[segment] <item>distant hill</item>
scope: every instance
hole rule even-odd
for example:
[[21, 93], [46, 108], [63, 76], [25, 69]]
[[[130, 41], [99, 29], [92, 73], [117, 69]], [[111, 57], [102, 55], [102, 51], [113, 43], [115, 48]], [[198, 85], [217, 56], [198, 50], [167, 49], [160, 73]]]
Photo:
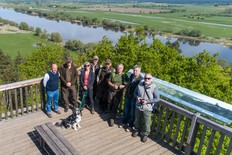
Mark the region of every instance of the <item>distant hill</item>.
[[232, 0], [0, 0], [0, 2], [18, 2], [16, 3], [29, 2], [27, 3], [31, 2], [46, 3], [63, 2], [70, 2], [77, 3], [81, 2], [90, 3], [126, 3], [147, 2], [164, 3], [173, 3], [177, 4], [189, 3], [195, 4], [194, 3], [198, 4], [211, 3], [223, 3], [232, 4]]
[[151, 2], [166, 3], [232, 3], [232, 1], [230, 0], [138, 0], [138, 2]]
[[[137, 2], [148, 2], [165, 3], [182, 3], [180, 4], [186, 3], [190, 3], [194, 4], [194, 3], [198, 4], [211, 3], [225, 3], [232, 4], [232, 0], [71, 0], [74, 2], [93, 2], [100, 3], [104, 2], [105, 3], [112, 3], [110, 2], [119, 3], [123, 3], [134, 2], [132, 3]], [[64, 1], [66, 0], [62, 0]]]

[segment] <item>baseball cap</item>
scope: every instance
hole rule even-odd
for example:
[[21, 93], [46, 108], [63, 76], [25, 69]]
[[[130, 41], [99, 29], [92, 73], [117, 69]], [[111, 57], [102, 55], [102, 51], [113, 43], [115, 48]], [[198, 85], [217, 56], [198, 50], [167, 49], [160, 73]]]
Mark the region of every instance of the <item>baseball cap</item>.
[[71, 57], [66, 57], [66, 62], [69, 63], [73, 60], [72, 59]]
[[93, 58], [94, 59], [99, 59], [99, 57], [95, 55]]
[[85, 62], [84, 65], [90, 65], [90, 62]]
[[110, 59], [106, 59], [105, 62], [106, 63], [110, 63], [111, 65], [111, 60]]

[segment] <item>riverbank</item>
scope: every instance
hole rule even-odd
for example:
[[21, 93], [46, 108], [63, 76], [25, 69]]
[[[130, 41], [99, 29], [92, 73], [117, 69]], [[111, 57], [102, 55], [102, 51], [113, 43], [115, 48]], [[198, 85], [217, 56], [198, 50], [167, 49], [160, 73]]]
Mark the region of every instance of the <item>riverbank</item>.
[[167, 38], [169, 37], [173, 37], [179, 39], [189, 40], [194, 41], [201, 42], [214, 43], [219, 44], [223, 46], [231, 47], [232, 45], [232, 41], [231, 39], [221, 38], [217, 38], [205, 36], [197, 37], [199, 38], [194, 37], [182, 36], [170, 33], [163, 33], [162, 36]]
[[20, 34], [25, 33], [32, 33], [29, 31], [21, 30], [17, 27], [8, 25], [3, 25], [1, 26], [0, 24], [0, 34], [11, 34], [22, 33]]

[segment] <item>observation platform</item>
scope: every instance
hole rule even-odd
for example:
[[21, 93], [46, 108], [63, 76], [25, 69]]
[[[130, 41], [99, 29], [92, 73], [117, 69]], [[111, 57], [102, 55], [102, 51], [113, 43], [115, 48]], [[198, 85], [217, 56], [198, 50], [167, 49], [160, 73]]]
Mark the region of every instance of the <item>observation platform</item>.
[[[107, 121], [108, 114], [99, 115], [97, 111], [94, 115], [91, 115], [89, 111], [86, 108], [83, 112], [82, 120], [80, 124], [81, 128], [76, 131], [70, 128], [66, 129], [58, 127], [57, 128], [60, 133], [83, 155], [96, 155], [100, 154], [105, 155], [121, 154], [130, 155], [137, 154], [145, 155], [149, 154], [156, 155], [162, 154], [167, 155], [177, 154], [179, 152], [167, 143], [160, 139], [154, 136], [150, 137], [146, 143], [142, 143], [139, 137], [135, 138], [131, 137], [131, 132], [126, 132], [123, 128], [119, 128], [117, 122], [120, 122], [120, 118], [117, 119], [116, 123], [113, 127], [109, 127]], [[23, 154], [21, 155], [30, 154], [47, 154], [43, 149], [39, 147], [39, 136], [34, 127], [38, 125], [43, 124], [47, 122], [56, 122], [67, 117], [71, 114], [71, 110], [64, 114], [63, 108], [60, 107], [61, 115], [52, 112], [52, 118], [48, 118], [44, 112], [40, 110], [29, 114], [17, 117], [17, 118], [0, 121], [0, 146], [1, 154], [7, 155], [18, 154]]]
[[[117, 126], [120, 121], [120, 117], [116, 122], [115, 127], [109, 127], [107, 122], [108, 114], [100, 115], [97, 113], [92, 116], [88, 110], [84, 110], [81, 123], [82, 128], [78, 130], [57, 128], [60, 133], [83, 155], [96, 155], [100, 154], [105, 155], [109, 155], [118, 154], [116, 155], [126, 154], [130, 155], [137, 154], [145, 155], [149, 154], [156, 155], [162, 154], [166, 155], [173, 154], [184, 154], [188, 155], [195, 154], [215, 154], [232, 155], [232, 128], [224, 123], [230, 123], [231, 117], [220, 121], [213, 117], [205, 116], [206, 113], [200, 109], [192, 110], [190, 104], [196, 104], [203, 101], [207, 106], [209, 102], [200, 98], [199, 94], [197, 94], [198, 100], [190, 95], [186, 96], [194, 100], [183, 100], [182, 91], [187, 92], [184, 88], [173, 89], [174, 86], [161, 81], [156, 82], [163, 97], [159, 102], [159, 112], [152, 116], [151, 129], [151, 135], [146, 143], [142, 143], [139, 137], [133, 138], [130, 133]], [[41, 78], [33, 79], [4, 85], [0, 85], [0, 146], [1, 154], [7, 155], [18, 154], [47, 154], [44, 150], [39, 147], [39, 136], [33, 127], [49, 122], [56, 122], [66, 118], [72, 113], [70, 109], [68, 113], [64, 113], [60, 107], [61, 115], [54, 113], [50, 120], [43, 111], [45, 103], [45, 93], [42, 85]], [[216, 101], [217, 105], [211, 104], [205, 110], [212, 110], [212, 106], [221, 107], [223, 103]], [[188, 108], [177, 105], [175, 99], [176, 93], [181, 100], [177, 100]], [[167, 95], [168, 88], [171, 88], [171, 94]], [[224, 112], [222, 116], [227, 116]]]

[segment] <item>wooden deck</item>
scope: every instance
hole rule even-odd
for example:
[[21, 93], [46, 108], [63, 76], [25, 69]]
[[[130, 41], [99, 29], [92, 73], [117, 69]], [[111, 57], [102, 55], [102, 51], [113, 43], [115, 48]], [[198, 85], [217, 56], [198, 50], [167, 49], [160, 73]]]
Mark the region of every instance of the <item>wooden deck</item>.
[[[150, 137], [146, 143], [142, 143], [139, 137], [135, 138], [131, 137], [131, 132], [127, 132], [123, 129], [119, 128], [117, 124], [113, 127], [109, 127], [107, 121], [107, 114], [100, 115], [96, 112], [93, 116], [86, 108], [83, 112], [82, 120], [80, 124], [82, 128], [75, 131], [72, 129], [66, 129], [58, 128], [62, 135], [83, 155], [99, 155], [97, 154], [106, 155], [120, 154], [131, 155], [135, 154], [137, 155], [141, 154], [142, 155], [150, 154], [155, 155], [163, 154], [165, 155], [178, 154], [178, 152], [167, 144], [159, 139], [154, 137]], [[62, 108], [60, 108], [61, 114], [52, 113], [52, 118], [50, 119], [41, 111], [26, 115], [16, 118], [0, 122], [0, 146], [1, 154], [7, 155], [18, 154], [26, 155], [27, 154], [46, 154], [46, 152], [39, 148], [38, 134], [36, 132], [34, 128], [36, 126], [48, 122], [55, 122], [62, 118], [65, 118], [72, 113], [70, 109], [68, 113], [64, 113]]]

